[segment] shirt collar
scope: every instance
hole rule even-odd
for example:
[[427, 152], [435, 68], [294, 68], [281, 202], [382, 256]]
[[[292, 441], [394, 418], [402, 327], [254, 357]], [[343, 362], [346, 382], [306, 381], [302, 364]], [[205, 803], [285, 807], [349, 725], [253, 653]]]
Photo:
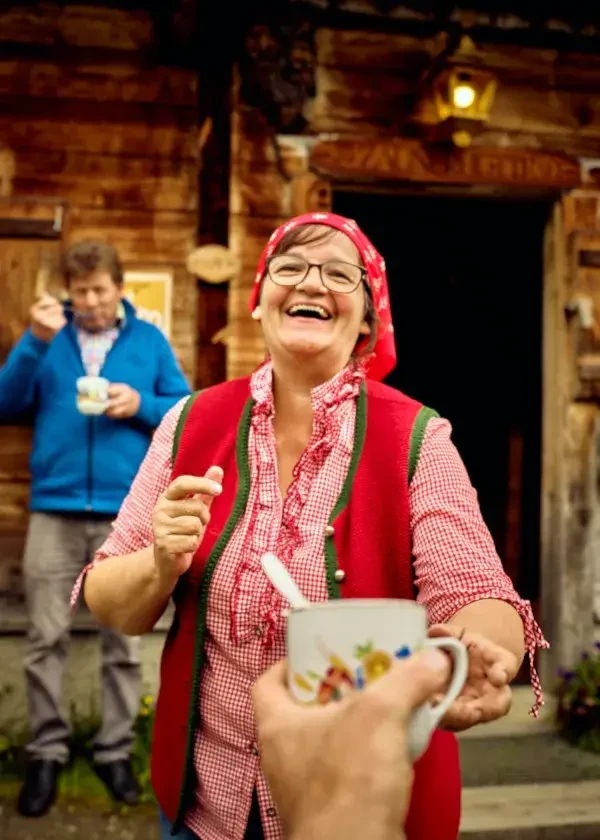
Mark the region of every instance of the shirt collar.
[[[357, 396], [360, 387], [365, 377], [365, 366], [360, 362], [354, 360], [331, 379], [313, 388], [311, 392], [311, 400], [314, 414], [318, 415], [337, 404], [342, 403]], [[252, 397], [255, 403], [263, 412], [274, 413], [273, 388], [273, 373], [271, 360], [267, 359], [263, 365], [255, 371], [251, 378], [250, 388]]]

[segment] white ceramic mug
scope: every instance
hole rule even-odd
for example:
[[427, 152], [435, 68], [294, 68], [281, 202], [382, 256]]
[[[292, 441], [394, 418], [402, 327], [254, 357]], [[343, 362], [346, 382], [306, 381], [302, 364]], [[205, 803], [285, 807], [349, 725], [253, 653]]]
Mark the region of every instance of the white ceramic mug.
[[414, 713], [408, 733], [408, 748], [413, 761], [421, 756], [426, 749], [435, 728], [463, 688], [468, 672], [468, 655], [464, 644], [452, 637], [428, 638], [426, 610], [412, 601], [388, 599], [345, 599], [313, 604], [309, 609], [291, 611], [287, 624], [288, 676], [290, 691], [299, 702], [308, 704], [323, 703], [339, 699], [352, 690], [360, 689], [387, 671], [395, 659], [402, 659], [425, 647], [443, 648], [451, 655], [454, 665], [451, 680], [443, 700], [437, 705], [426, 703]]
[[80, 412], [87, 415], [98, 415], [105, 412], [109, 402], [108, 391], [110, 383], [106, 378], [91, 376], [82, 376], [77, 379], [77, 407]]

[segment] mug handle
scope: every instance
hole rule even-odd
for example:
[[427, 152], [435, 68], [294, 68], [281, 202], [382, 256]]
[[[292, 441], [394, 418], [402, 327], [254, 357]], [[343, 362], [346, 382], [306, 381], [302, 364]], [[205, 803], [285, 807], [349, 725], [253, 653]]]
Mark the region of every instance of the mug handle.
[[458, 640], [452, 637], [443, 637], [439, 638], [427, 638], [422, 645], [428, 647], [440, 648], [448, 651], [453, 660], [453, 670], [451, 680], [443, 700], [438, 705], [434, 706], [428, 703], [425, 707], [429, 714], [432, 728], [436, 727], [463, 689], [468, 673], [468, 653], [466, 647]]

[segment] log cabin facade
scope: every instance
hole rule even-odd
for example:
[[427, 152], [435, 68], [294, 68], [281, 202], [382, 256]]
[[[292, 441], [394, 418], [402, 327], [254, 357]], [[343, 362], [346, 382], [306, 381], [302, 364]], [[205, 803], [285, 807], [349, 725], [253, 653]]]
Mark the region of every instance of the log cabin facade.
[[[65, 243], [89, 234], [107, 237], [120, 249], [127, 266], [168, 267], [175, 277], [172, 342], [192, 383], [198, 386], [249, 373], [264, 356], [260, 334], [246, 307], [256, 265], [266, 239], [280, 222], [297, 213], [331, 209], [355, 217], [388, 261], [400, 362], [389, 382], [424, 400], [449, 417], [508, 573], [535, 605], [553, 648], [543, 669], [548, 677], [592, 642], [595, 573], [597, 400], [600, 390], [600, 220], [600, 24], [591, 14], [575, 18], [567, 3], [556, 3], [542, 16], [523, 2], [518, 15], [490, 2], [443, 3], [299, 0], [255, 5], [236, 16], [186, 0], [179, 0], [168, 15], [159, 3], [136, 4], [17, 4], [0, 15], [0, 103], [0, 188], [5, 218], [61, 221], [61, 236], [43, 240], [50, 266]], [[26, 517], [28, 431], [11, 427], [0, 442], [0, 568], [16, 576]], [[495, 97], [467, 146], [445, 133], [430, 82], [447, 69], [467, 67], [494, 77]], [[226, 285], [211, 286], [188, 274], [185, 261], [197, 244], [226, 243], [241, 267]], [[15, 241], [28, 247], [15, 288], [23, 289], [10, 324], [2, 318], [3, 353], [19, 334], [35, 288], [30, 276], [41, 257], [29, 239], [5, 237], [0, 246], [5, 261]], [[0, 589], [12, 586], [0, 570]]]

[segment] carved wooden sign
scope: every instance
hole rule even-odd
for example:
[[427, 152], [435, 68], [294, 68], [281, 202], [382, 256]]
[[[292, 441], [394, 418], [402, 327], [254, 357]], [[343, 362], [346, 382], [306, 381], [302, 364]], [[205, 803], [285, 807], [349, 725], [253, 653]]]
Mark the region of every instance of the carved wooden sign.
[[516, 187], [547, 187], [565, 189], [580, 186], [582, 179], [580, 161], [562, 154], [526, 149], [473, 147], [465, 149], [444, 149], [409, 139], [365, 139], [319, 140], [312, 149], [309, 163], [313, 169], [334, 178], [397, 180], [426, 183], [510, 185]]
[[217, 244], [207, 244], [197, 248], [188, 256], [186, 264], [188, 271], [208, 283], [215, 284], [226, 282], [240, 270], [240, 262], [236, 255], [227, 247]]

